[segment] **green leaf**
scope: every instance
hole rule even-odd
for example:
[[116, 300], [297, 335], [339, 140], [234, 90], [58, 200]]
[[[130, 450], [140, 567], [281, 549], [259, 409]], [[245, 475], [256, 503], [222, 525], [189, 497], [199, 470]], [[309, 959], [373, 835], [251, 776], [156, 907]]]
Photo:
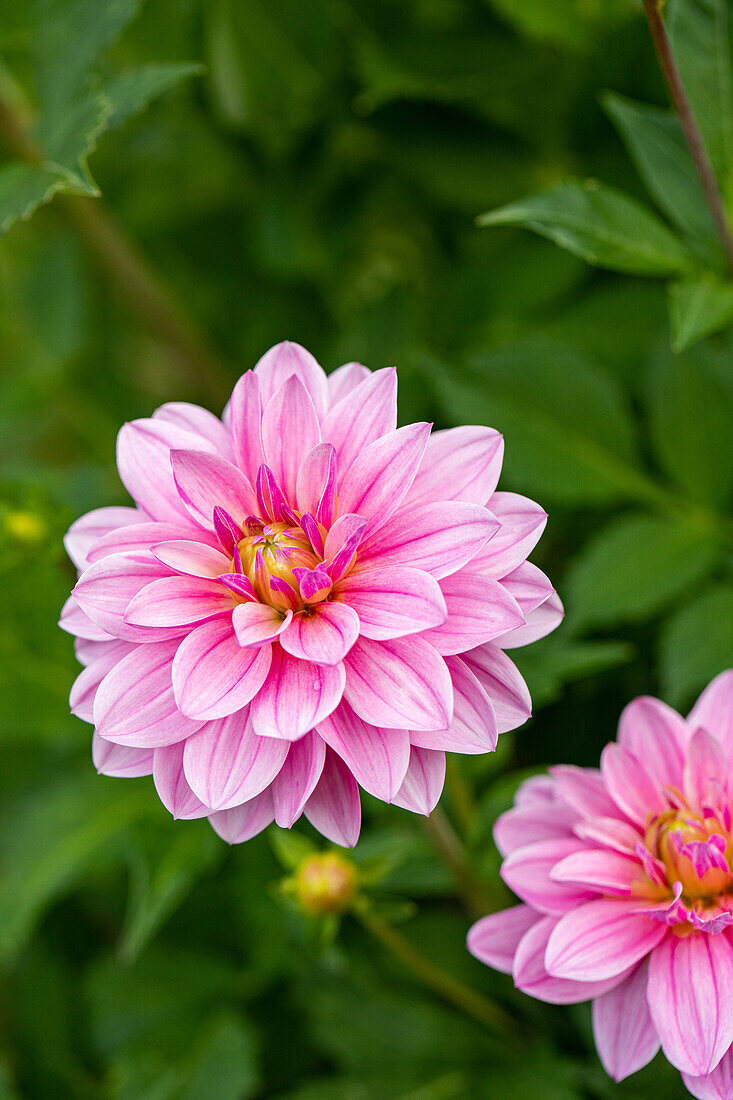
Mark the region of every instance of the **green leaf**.
[[97, 140], [107, 127], [111, 106], [104, 96], [97, 95], [78, 102], [62, 113], [41, 117], [38, 129], [38, 139], [46, 160], [66, 172], [76, 192], [96, 196], [100, 193], [89, 171], [87, 163], [88, 156], [96, 149]]
[[669, 309], [673, 350], [679, 352], [733, 322], [733, 282], [722, 282], [710, 274], [672, 284], [669, 288]]
[[505, 471], [514, 485], [543, 499], [572, 503], [603, 503], [637, 495], [647, 484], [634, 467], [635, 453], [632, 423], [624, 396], [612, 376], [589, 358], [540, 340], [527, 340], [518, 345], [485, 353], [470, 360], [471, 375], [458, 378], [433, 364], [426, 372], [438, 389], [448, 415], [454, 423], [480, 423], [500, 427], [506, 439]]
[[733, 584], [720, 584], [711, 588], [669, 619], [662, 633], [660, 647], [660, 674], [664, 697], [673, 705], [690, 704], [696, 694], [718, 673], [733, 666]]
[[627, 515], [613, 522], [596, 535], [583, 550], [570, 568], [565, 588], [569, 623], [578, 628], [615, 626], [619, 623], [644, 621], [657, 613], [711, 571], [721, 553], [716, 542], [692, 530], [649, 516]]
[[520, 32], [563, 49], [587, 49], [593, 46], [602, 32], [629, 18], [633, 12], [632, 5], [626, 0], [605, 0], [601, 3], [585, 0], [522, 0], [521, 4], [515, 0], [490, 0], [490, 4], [498, 13], [513, 24]]
[[154, 99], [183, 80], [203, 72], [205, 67], [196, 63], [162, 63], [147, 65], [133, 71], [121, 73], [104, 86], [104, 95], [111, 105], [111, 113], [106, 125], [106, 129], [113, 129], [121, 125], [145, 107]]
[[0, 233], [6, 233], [18, 220], [28, 220], [39, 206], [49, 201], [57, 192], [70, 189], [71, 183], [69, 175], [59, 169], [55, 170], [17, 163], [8, 165], [0, 169]]
[[[730, 372], [730, 352], [716, 353], [710, 345], [702, 346], [678, 357], [667, 352], [657, 355], [650, 365], [645, 396], [649, 415], [651, 437], [657, 459], [664, 470], [690, 497], [722, 509], [727, 508], [733, 483], [733, 376]], [[724, 380], [727, 374], [730, 381], [726, 387]]]
[[275, 857], [284, 869], [290, 871], [295, 871], [305, 859], [319, 851], [316, 845], [307, 837], [295, 831], [282, 829], [275, 826], [268, 830], [268, 838]]
[[678, 117], [660, 109], [642, 104], [618, 95], [608, 93], [602, 97], [603, 105], [621, 135], [630, 155], [650, 194], [661, 210], [713, 265], [720, 266], [722, 255], [716, 232], [693, 161], [686, 143]]
[[548, 238], [591, 264], [630, 274], [662, 276], [684, 273], [694, 265], [693, 257], [683, 245], [649, 209], [625, 195], [590, 179], [583, 184], [568, 183], [485, 214], [478, 219], [479, 226], [516, 226], [530, 229]]

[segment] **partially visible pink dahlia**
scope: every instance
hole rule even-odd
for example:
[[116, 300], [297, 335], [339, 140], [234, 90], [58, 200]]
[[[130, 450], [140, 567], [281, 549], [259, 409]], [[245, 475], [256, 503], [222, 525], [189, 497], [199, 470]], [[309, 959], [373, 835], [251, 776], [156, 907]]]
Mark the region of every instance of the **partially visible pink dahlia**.
[[514, 807], [497, 820], [494, 836], [504, 859], [501, 876], [525, 904], [482, 918], [468, 935], [468, 949], [485, 964], [513, 975], [516, 987], [551, 1004], [593, 1000], [593, 1026], [598, 1053], [608, 1073], [619, 1081], [648, 1063], [660, 1048], [682, 1075], [688, 1090], [701, 1100], [732, 1100], [733, 1084], [733, 669], [718, 676], [705, 690], [686, 720], [659, 700], [643, 696], [630, 704], [621, 715], [618, 741], [604, 748], [600, 770], [565, 766], [550, 768], [550, 775], [530, 778], [519, 788]]
[[113, 776], [152, 775], [161, 800], [177, 818], [207, 817], [228, 842], [245, 841], [273, 821], [288, 828], [302, 813], [333, 842], [353, 846], [361, 829], [358, 784], [378, 798], [427, 815], [438, 801], [444, 778], [446, 750], [475, 754], [494, 750], [498, 734], [522, 724], [531, 712], [527, 686], [503, 650], [540, 638], [558, 624], [563, 611], [546, 576], [525, 560], [546, 524], [544, 511], [527, 498], [495, 490], [502, 462], [503, 438], [488, 427], [467, 427], [433, 433], [425, 422], [396, 429], [396, 373], [349, 363], [327, 376], [311, 355], [293, 342], [275, 346], [238, 381], [222, 420], [193, 404], [167, 403], [150, 418], [123, 425], [118, 440], [118, 471], [136, 506], [101, 508], [73, 523], [65, 544], [81, 575], [62, 613], [61, 626], [77, 637], [76, 652], [85, 667], [70, 693], [73, 713], [96, 726], [92, 754], [99, 772]]

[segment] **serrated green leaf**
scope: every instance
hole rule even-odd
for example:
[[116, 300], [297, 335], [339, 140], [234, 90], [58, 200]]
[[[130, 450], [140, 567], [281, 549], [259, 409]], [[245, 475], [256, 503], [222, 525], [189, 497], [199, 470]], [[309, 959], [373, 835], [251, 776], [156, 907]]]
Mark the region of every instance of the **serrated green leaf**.
[[17, 163], [8, 165], [0, 169], [0, 233], [6, 233], [17, 221], [28, 219], [39, 206], [49, 201], [58, 192], [69, 188], [70, 184], [68, 175], [60, 170], [54, 171], [39, 167]]
[[38, 129], [38, 140], [47, 161], [65, 171], [77, 192], [95, 196], [101, 194], [89, 172], [87, 158], [96, 148], [97, 140], [106, 128], [111, 109], [110, 103], [102, 95], [96, 95], [78, 102], [63, 112], [41, 118]]
[[665, 624], [660, 640], [660, 672], [663, 695], [673, 705], [690, 704], [696, 694], [718, 673], [733, 666], [733, 584], [721, 584], [711, 588], [692, 602], [675, 613]]
[[154, 99], [183, 80], [203, 72], [205, 67], [196, 63], [163, 63], [147, 65], [133, 71], [120, 73], [104, 86], [103, 94], [111, 105], [111, 113], [106, 124], [106, 129], [114, 129], [142, 110]]
[[595, 181], [568, 183], [485, 214], [478, 219], [479, 226], [513, 226], [527, 228], [547, 237], [591, 264], [624, 273], [652, 276], [663, 276], [683, 273], [694, 268], [694, 259], [687, 249], [649, 209], [627, 196]]
[[620, 134], [638, 171], [654, 201], [667, 217], [712, 265], [720, 266], [723, 258], [716, 232], [691, 155], [687, 146], [678, 117], [665, 111], [608, 92], [602, 99], [603, 105]]
[[505, 468], [513, 484], [544, 499], [574, 503], [599, 503], [637, 495], [644, 482], [634, 465], [635, 449], [630, 414], [623, 395], [613, 377], [591, 359], [541, 340], [527, 340], [515, 346], [488, 352], [469, 360], [470, 373], [459, 378], [445, 370], [429, 369], [452, 423], [482, 423], [500, 427], [505, 437], [507, 453]]
[[733, 282], [724, 282], [708, 275], [693, 279], [688, 279], [669, 285], [669, 309], [673, 351], [680, 352], [707, 336], [722, 329], [733, 322]]
[[685, 527], [644, 515], [629, 515], [613, 522], [597, 534], [581, 552], [570, 568], [564, 591], [567, 598], [568, 622], [577, 628], [614, 626], [618, 623], [644, 621], [657, 613], [710, 572], [720, 557], [720, 548], [715, 541]]

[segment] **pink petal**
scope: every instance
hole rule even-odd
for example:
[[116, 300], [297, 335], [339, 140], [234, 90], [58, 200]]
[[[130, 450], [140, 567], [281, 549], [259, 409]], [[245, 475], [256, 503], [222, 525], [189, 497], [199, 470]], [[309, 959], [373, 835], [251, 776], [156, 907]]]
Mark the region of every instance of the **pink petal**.
[[334, 404], [364, 381], [371, 373], [367, 367], [357, 362], [349, 362], [332, 371], [327, 378], [331, 403]]
[[301, 512], [307, 512], [330, 528], [333, 521], [336, 503], [337, 469], [336, 453], [331, 443], [319, 443], [304, 458], [297, 475], [297, 502]]
[[173, 540], [151, 544], [149, 549], [155, 558], [177, 572], [189, 576], [213, 579], [229, 570], [230, 560], [218, 549], [197, 541], [185, 540]]
[[397, 378], [395, 368], [386, 368], [369, 375], [357, 386], [333, 405], [323, 420], [322, 438], [335, 446], [338, 457], [338, 466], [341, 478], [346, 476], [357, 458], [370, 443], [396, 430], [397, 422]]
[[458, 752], [465, 754], [476, 754], [494, 751], [497, 743], [498, 732], [491, 702], [477, 679], [460, 657], [447, 657], [445, 662], [449, 672], [453, 689], [454, 703], [453, 715], [448, 727], [436, 732], [411, 729], [411, 743], [420, 747]]
[[501, 637], [500, 642], [503, 649], [512, 649], [528, 645], [544, 637], [557, 628], [564, 616], [564, 608], [558, 595], [554, 592], [548, 599], [535, 609], [527, 613], [525, 624], [509, 631]]
[[592, 820], [578, 822], [574, 828], [575, 835], [581, 838], [621, 852], [634, 853], [637, 843], [642, 839], [640, 831], [628, 822], [615, 817], [600, 816]]
[[391, 728], [423, 730], [444, 729], [450, 724], [453, 708], [453, 691], [447, 664], [421, 636], [378, 642], [360, 637], [346, 658], [346, 684], [344, 696], [359, 716], [369, 724]]
[[375, 640], [384, 640], [419, 632], [444, 623], [447, 613], [446, 602], [438, 582], [429, 574], [417, 569], [404, 566], [379, 567], [375, 562], [373, 568], [355, 568], [336, 585], [335, 598], [342, 600], [357, 613], [362, 636]]
[[280, 638], [281, 647], [292, 656], [321, 665], [339, 665], [359, 637], [359, 617], [352, 608], [343, 604], [324, 601], [313, 606], [309, 614], [301, 612], [294, 616], [288, 628]]
[[329, 666], [317, 665], [291, 657], [277, 645], [273, 647], [272, 664], [265, 684], [252, 704], [251, 713], [255, 732], [262, 736], [277, 737], [289, 741], [295, 740], [313, 728], [333, 711], [340, 701], [344, 690], [344, 665]]
[[283, 828], [289, 828], [300, 816], [322, 773], [326, 756], [326, 747], [324, 741], [314, 729], [288, 746], [288, 742], [278, 741], [287, 746], [287, 756], [283, 765], [272, 785], [276, 823]]
[[193, 791], [212, 810], [224, 810], [251, 800], [269, 785], [278, 774], [288, 753], [288, 743], [276, 739], [258, 737], [254, 732], [246, 711], [241, 711], [208, 724], [186, 740], [183, 761], [186, 778]]
[[545, 574], [530, 562], [525, 561], [506, 576], [501, 579], [501, 584], [509, 593], [518, 604], [522, 612], [525, 616], [540, 606], [554, 594], [554, 588]]
[[297, 501], [297, 484], [298, 472], [304, 459], [321, 441], [318, 417], [313, 403], [305, 387], [298, 377], [292, 375], [264, 405], [262, 424], [262, 438], [265, 461], [269, 466], [291, 505]]
[[216, 581], [188, 576], [168, 576], [153, 581], [140, 590], [129, 603], [125, 615], [125, 622], [132, 625], [154, 627], [174, 627], [199, 623], [218, 615], [231, 614], [233, 603], [232, 593]]
[[545, 964], [547, 946], [558, 923], [558, 917], [546, 917], [537, 923], [527, 932], [518, 945], [514, 960], [513, 973], [515, 985], [524, 992], [546, 1003], [559, 1004], [579, 1003], [602, 995], [624, 980], [627, 972], [599, 981], [582, 981], [559, 978], [548, 973]]
[[81, 640], [93, 642], [105, 642], [110, 640], [114, 637], [90, 618], [77, 602], [74, 596], [70, 596], [65, 603], [61, 613], [58, 625], [63, 630]]
[[681, 786], [684, 751], [688, 733], [686, 722], [670, 707], [659, 700], [647, 696], [634, 699], [622, 712], [619, 725], [618, 743], [644, 762], [645, 767], [651, 778], [657, 786]]
[[210, 815], [209, 820], [216, 833], [229, 844], [243, 843], [263, 831], [274, 819], [274, 808], [271, 790], [267, 789], [252, 800], [227, 810], [219, 811]]
[[238, 644], [243, 647], [258, 647], [271, 642], [290, 627], [293, 616], [292, 610], [284, 614], [267, 605], [253, 602], [236, 605], [232, 617], [232, 621]]
[[392, 801], [403, 782], [410, 759], [410, 739], [406, 730], [379, 728], [368, 724], [357, 716], [347, 702], [343, 702], [326, 720], [319, 723], [318, 732], [324, 740], [341, 758], [348, 767], [360, 785], [369, 793], [387, 802]]
[[217, 449], [198, 435], [165, 420], [141, 419], [124, 425], [119, 433], [117, 443], [117, 464], [121, 480], [133, 499], [155, 520], [177, 523], [183, 522], [190, 523], [190, 518], [176, 488], [171, 467], [171, 450], [176, 449], [188, 449], [215, 455]]
[[477, 678], [491, 700], [495, 715], [499, 734], [520, 727], [531, 715], [531, 700], [528, 688], [521, 674], [509, 657], [496, 644], [488, 643], [461, 655], [464, 662]]
[[358, 456], [341, 482], [339, 492], [339, 503], [341, 512], [356, 513], [368, 519], [370, 530], [374, 531], [381, 527], [399, 507], [414, 478], [429, 438], [431, 426], [425, 422], [406, 426], [376, 440], [367, 446]]
[[347, 767], [333, 751], [327, 750], [323, 771], [316, 787], [306, 804], [304, 812], [311, 824], [329, 840], [344, 847], [353, 847], [358, 840], [361, 823], [361, 809], [359, 791], [356, 781]]
[[501, 855], [506, 856], [525, 845], [560, 837], [569, 837], [574, 835], [572, 826], [577, 817], [568, 807], [561, 805], [549, 805], [540, 812], [534, 806], [516, 806], [500, 815], [495, 823], [493, 831], [494, 840]]
[[702, 1076], [695, 1076], [683, 1073], [681, 1078], [689, 1092], [699, 1100], [729, 1100], [733, 1095], [733, 1048], [730, 1048], [710, 1074]]
[[484, 507], [459, 501], [420, 505], [402, 510], [378, 530], [370, 533], [360, 548], [359, 557], [361, 562], [380, 566], [399, 565], [414, 567], [430, 573], [437, 579], [448, 576], [474, 560], [498, 529], [497, 521]]
[[596, 849], [596, 850], [576, 852], [564, 858], [551, 869], [550, 878], [555, 882], [571, 884], [608, 896], [630, 897], [632, 892], [632, 886], [643, 877], [637, 859], [609, 849]]
[[98, 774], [110, 777], [131, 778], [150, 775], [153, 769], [154, 749], [145, 749], [118, 745], [103, 739], [95, 732], [93, 736], [92, 753], [93, 762]]
[[468, 571], [464, 569], [442, 580], [440, 586], [446, 601], [448, 614], [443, 624], [425, 632], [423, 636], [443, 655], [459, 654], [506, 634], [510, 630], [524, 623], [524, 617], [518, 604], [499, 582]]
[[331, 402], [326, 374], [311, 354], [299, 344], [289, 341], [285, 341], [276, 345], [263, 355], [255, 367], [255, 372], [259, 380], [263, 409], [270, 399], [293, 374], [301, 381], [308, 393], [320, 418], [322, 418]]
[[211, 720], [231, 714], [247, 705], [261, 688], [267, 677], [271, 659], [271, 649], [267, 646], [256, 649], [244, 649], [238, 644], [230, 622], [222, 618], [204, 624], [193, 630], [180, 645], [173, 663], [173, 685], [178, 706], [184, 714], [202, 720]]
[[427, 749], [412, 744], [407, 771], [401, 786], [391, 801], [396, 805], [413, 812], [428, 816], [438, 803], [445, 782], [446, 760], [444, 751]]
[[70, 527], [63, 540], [66, 551], [76, 567], [81, 571], [89, 564], [88, 553], [98, 541], [109, 533], [126, 526], [139, 524], [145, 515], [135, 508], [114, 506], [96, 509], [77, 519]]
[[197, 730], [202, 723], [181, 715], [176, 705], [171, 678], [171, 668], [178, 643], [167, 641], [138, 646], [117, 663], [105, 677], [98, 688], [94, 705], [94, 719], [100, 736], [120, 744], [143, 748], [165, 746], [178, 742]]
[[251, 485], [255, 484], [257, 473], [264, 460], [261, 435], [262, 407], [260, 396], [259, 380], [253, 371], [248, 371], [239, 379], [234, 388], [230, 403], [231, 432], [235, 461]]
[[564, 858], [578, 851], [583, 843], [574, 837], [559, 837], [526, 845], [514, 851], [504, 860], [500, 872], [502, 879], [521, 900], [543, 913], [552, 914], [562, 914], [591, 896], [587, 889], [569, 884], [554, 881], [550, 876], [553, 867]]
[[362, 517], [355, 514], [345, 513], [338, 517], [326, 536], [324, 554], [328, 573], [332, 582], [337, 582], [345, 575], [360, 544], [368, 522]]
[[687, 722], [690, 729], [701, 727], [705, 728], [716, 737], [725, 748], [729, 756], [733, 754], [733, 669], [721, 673], [705, 688], [689, 714]]
[[581, 981], [599, 981], [616, 976], [635, 964], [655, 948], [668, 933], [667, 925], [634, 912], [639, 900], [615, 899], [596, 899], [585, 903], [564, 915], [550, 937], [545, 961], [548, 971], [555, 976]]
[[512, 974], [515, 953], [521, 939], [542, 917], [528, 906], [520, 904], [481, 918], [471, 928], [467, 937], [467, 947], [470, 953], [484, 964], [503, 973]]
[[89, 563], [95, 562], [111, 554], [137, 550], [146, 552], [154, 545], [169, 540], [195, 540], [200, 543], [208, 542], [212, 549], [217, 540], [198, 526], [189, 518], [187, 522], [182, 519], [176, 523], [150, 521], [127, 525], [109, 532], [94, 543], [88, 554]]
[[437, 501], [456, 500], [485, 505], [494, 491], [501, 471], [504, 449], [503, 437], [492, 428], [478, 426], [465, 426], [434, 432], [431, 437], [418, 473], [406, 498], [407, 503], [414, 505]]
[[173, 450], [170, 459], [175, 483], [183, 503], [195, 520], [208, 529], [213, 529], [213, 513], [215, 505], [221, 507], [233, 517], [236, 522], [241, 524], [245, 517], [257, 510], [256, 497], [252, 488], [237, 467], [223, 459], [192, 450]]
[[515, 805], [519, 806], [543, 808], [549, 805], [558, 804], [557, 785], [552, 776], [545, 774], [531, 775], [521, 783], [515, 794]]
[[711, 804], [720, 790], [721, 783], [727, 779], [728, 768], [721, 743], [705, 729], [698, 728], [692, 735], [687, 746], [687, 757], [684, 769], [683, 789], [688, 800], [699, 805]]
[[209, 411], [197, 405], [185, 402], [169, 402], [158, 408], [153, 414], [153, 420], [165, 420], [197, 435], [214, 446], [218, 454], [230, 461], [233, 457], [230, 433], [220, 419]]
[[141, 589], [154, 580], [168, 575], [168, 570], [147, 551], [132, 551], [121, 554], [110, 555], [91, 565], [82, 575], [73, 591], [73, 595], [86, 613], [99, 627], [115, 636], [130, 641], [159, 640], [181, 634], [180, 628], [169, 630], [155, 630], [126, 623], [125, 615], [128, 605]]
[[710, 1073], [733, 1043], [733, 1002], [730, 997], [733, 986], [733, 949], [727, 936], [694, 933], [686, 937], [670, 935], [654, 951], [649, 963], [648, 1004], [653, 1022], [661, 1041], [663, 1052], [670, 1062], [683, 1072], [696, 1076]]
[[633, 822], [644, 826], [650, 814], [659, 812], [668, 808], [667, 802], [637, 757], [616, 743], [609, 743], [603, 750], [601, 756], [601, 771], [606, 788], [615, 803]]
[[184, 749], [184, 741], [170, 746], [156, 748], [154, 754], [153, 777], [155, 786], [162, 803], [176, 819], [190, 820], [207, 816], [210, 812], [191, 789], [186, 778], [183, 765]]
[[99, 657], [94, 660], [79, 674], [72, 688], [69, 701], [72, 714], [82, 720], [94, 724], [94, 701], [99, 684], [119, 660], [133, 650], [134, 644], [115, 640], [101, 647], [102, 651]]
[[514, 493], [494, 492], [488, 503], [492, 514], [500, 524], [500, 528], [474, 561], [474, 568], [497, 579], [505, 576], [524, 561], [539, 540], [547, 520], [547, 515], [539, 505], [529, 499]]
[[645, 960], [621, 983], [604, 995], [594, 1000], [592, 1008], [594, 1037], [599, 1056], [605, 1070], [615, 1081], [619, 1082], [649, 1063], [659, 1050], [660, 1043], [647, 1006], [646, 996], [648, 977], [648, 967]]
[[593, 820], [599, 816], [618, 817], [618, 809], [607, 791], [602, 775], [597, 768], [583, 768], [572, 765], [555, 765], [548, 770], [555, 782], [557, 794], [564, 803], [582, 817]]

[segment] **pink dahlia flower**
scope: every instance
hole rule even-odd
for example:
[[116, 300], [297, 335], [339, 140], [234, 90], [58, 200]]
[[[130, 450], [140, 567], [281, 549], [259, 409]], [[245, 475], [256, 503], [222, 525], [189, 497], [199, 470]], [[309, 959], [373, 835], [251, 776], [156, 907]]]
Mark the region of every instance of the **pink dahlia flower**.
[[495, 490], [502, 459], [502, 437], [482, 426], [433, 433], [425, 422], [396, 428], [396, 374], [351, 363], [327, 376], [311, 355], [294, 343], [275, 346], [238, 381], [222, 420], [197, 406], [173, 403], [123, 427], [118, 438], [117, 467], [135, 506], [101, 508], [73, 523], [65, 543], [81, 574], [60, 623], [77, 638], [77, 655], [85, 667], [71, 691], [72, 712], [94, 725], [93, 758], [99, 772], [115, 777], [152, 774], [160, 799], [177, 818], [207, 817], [228, 842], [245, 841], [273, 821], [288, 828], [302, 813], [331, 841], [353, 846], [360, 830], [359, 785], [378, 798], [427, 815], [444, 785], [445, 750], [475, 754], [494, 750], [498, 733], [523, 723], [531, 709], [525, 684], [504, 651], [542, 636], [557, 624], [563, 611], [546, 576], [525, 560], [546, 523], [544, 510], [524, 497]]
[[485, 964], [511, 974], [518, 989], [550, 1003], [573, 1003], [592, 999], [595, 1041], [603, 1065], [619, 1081], [648, 1063], [659, 1049], [682, 1074], [686, 1087], [701, 1100], [732, 1100], [733, 1091], [733, 670], [721, 674], [707, 687], [686, 720], [662, 702], [646, 696], [635, 700], [622, 713], [618, 741], [603, 749], [600, 770], [565, 766], [550, 768], [550, 776], [532, 777], [519, 788], [514, 807], [497, 820], [494, 837], [504, 858], [501, 877], [525, 903], [477, 921], [468, 935], [468, 949]]

